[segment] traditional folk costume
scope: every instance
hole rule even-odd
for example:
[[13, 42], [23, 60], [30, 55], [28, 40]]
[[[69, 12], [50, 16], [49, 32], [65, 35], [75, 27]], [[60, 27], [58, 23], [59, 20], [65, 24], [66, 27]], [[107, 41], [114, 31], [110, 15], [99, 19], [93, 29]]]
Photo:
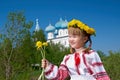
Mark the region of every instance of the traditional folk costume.
[[77, 53], [66, 55], [61, 63], [59, 69], [56, 65], [50, 64], [50, 66], [48, 66], [45, 70], [45, 75], [48, 80], [65, 80], [65, 77], [66, 79], [69, 75], [71, 79], [72, 80], [110, 80], [110, 79], [105, 70], [102, 63], [100, 58], [97, 52], [96, 52], [92, 50], [91, 49], [88, 53], [84, 52], [80, 53], [81, 54]]

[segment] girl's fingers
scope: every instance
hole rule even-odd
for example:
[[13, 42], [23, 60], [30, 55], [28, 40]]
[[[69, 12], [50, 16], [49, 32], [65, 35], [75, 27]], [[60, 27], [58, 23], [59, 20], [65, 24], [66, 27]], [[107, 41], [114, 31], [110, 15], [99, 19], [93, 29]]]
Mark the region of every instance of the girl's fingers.
[[48, 60], [44, 59], [42, 59], [41, 63], [41, 67], [44, 68], [46, 68], [47, 67], [49, 63]]

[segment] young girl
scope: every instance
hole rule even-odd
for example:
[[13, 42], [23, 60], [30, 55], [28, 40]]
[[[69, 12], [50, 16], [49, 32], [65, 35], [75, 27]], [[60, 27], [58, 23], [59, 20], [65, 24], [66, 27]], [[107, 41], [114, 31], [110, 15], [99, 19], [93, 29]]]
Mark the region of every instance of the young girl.
[[[42, 66], [45, 70], [45, 77], [49, 80], [65, 80], [69, 75], [71, 79], [72, 80], [110, 80], [110, 79], [106, 72], [99, 56], [97, 52], [93, 50], [91, 50], [90, 51], [92, 42], [90, 37], [91, 35], [95, 35], [95, 30], [92, 28], [91, 28], [85, 24], [78, 20], [74, 19], [68, 23], [68, 32], [70, 48], [71, 48], [70, 50], [71, 54], [65, 55], [65, 56], [59, 67], [59, 68], [55, 65], [54, 65], [47, 60], [46, 59], [42, 59]], [[88, 41], [89, 43], [88, 47], [85, 45]]]

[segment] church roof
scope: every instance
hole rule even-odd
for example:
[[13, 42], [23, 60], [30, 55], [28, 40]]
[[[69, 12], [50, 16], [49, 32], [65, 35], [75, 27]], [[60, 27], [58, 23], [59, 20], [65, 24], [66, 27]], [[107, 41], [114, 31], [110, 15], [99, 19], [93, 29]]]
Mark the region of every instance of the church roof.
[[61, 25], [62, 28], [67, 28], [68, 22], [66, 19]]
[[64, 19], [63, 21], [61, 17], [60, 20], [55, 24], [55, 28], [59, 29], [62, 28], [66, 28], [68, 23], [66, 19], [64, 22]]
[[39, 26], [38, 19], [36, 19], [36, 24], [35, 31], [39, 31], [40, 27]]
[[51, 32], [55, 30], [55, 27], [50, 24], [46, 27], [45, 31], [47, 32]]

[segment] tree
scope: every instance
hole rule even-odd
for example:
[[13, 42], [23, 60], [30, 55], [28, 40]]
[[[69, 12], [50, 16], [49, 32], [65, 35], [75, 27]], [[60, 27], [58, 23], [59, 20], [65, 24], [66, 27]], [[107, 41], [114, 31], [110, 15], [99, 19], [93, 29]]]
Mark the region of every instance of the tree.
[[35, 42], [38, 41], [46, 42], [46, 40], [44, 32], [41, 28], [39, 31], [34, 31], [33, 34], [32, 38], [33, 38]]
[[97, 54], [98, 53], [100, 57], [105, 57], [107, 55], [103, 54], [105, 53], [100, 50], [97, 50]]
[[[2, 37], [1, 42], [2, 46], [0, 46], [0, 48], [2, 52], [1, 51], [0, 55], [4, 56], [2, 58], [2, 63], [1, 61], [2, 66], [6, 67], [2, 69], [5, 71], [5, 76], [6, 80], [8, 80], [12, 79], [13, 76], [16, 72], [16, 70], [14, 66], [17, 65], [15, 66], [21, 66], [22, 64], [21, 65], [16, 63], [17, 62], [21, 60], [19, 55], [21, 54], [21, 51], [18, 51], [22, 44], [22, 40], [23, 42], [26, 35], [27, 34], [29, 34], [29, 29], [32, 27], [33, 23], [34, 22], [29, 21], [31, 22], [26, 22], [26, 19], [24, 15], [23, 16], [23, 12], [10, 12], [8, 15], [8, 21], [5, 26], [5, 30], [3, 36], [5, 37]], [[20, 60], [18, 60], [19, 58]], [[19, 68], [21, 67], [17, 67]]]
[[119, 80], [120, 78], [119, 74], [120, 76], [120, 59], [119, 61], [120, 57], [120, 52], [117, 52], [109, 51], [109, 56], [106, 56], [106, 58], [104, 58], [104, 62], [105, 68], [109, 76], [110, 76], [111, 80]]

